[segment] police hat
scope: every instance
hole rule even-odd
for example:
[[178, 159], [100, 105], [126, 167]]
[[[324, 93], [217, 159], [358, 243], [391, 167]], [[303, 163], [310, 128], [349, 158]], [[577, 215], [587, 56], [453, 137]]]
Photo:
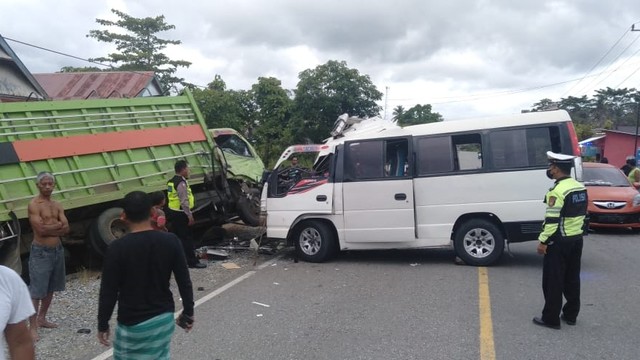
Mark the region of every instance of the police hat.
[[563, 154], [556, 153], [549, 151], [548, 150], [546, 154], [550, 163], [565, 164], [573, 164], [573, 160], [577, 157], [576, 156]]

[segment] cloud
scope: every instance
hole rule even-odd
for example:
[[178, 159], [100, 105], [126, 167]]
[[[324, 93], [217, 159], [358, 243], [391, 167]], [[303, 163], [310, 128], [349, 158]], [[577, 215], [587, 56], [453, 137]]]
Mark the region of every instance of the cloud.
[[[167, 38], [182, 40], [182, 45], [166, 49], [171, 58], [192, 61], [190, 69], [180, 69], [178, 75], [193, 83], [205, 85], [219, 73], [230, 88], [247, 89], [261, 76], [275, 76], [288, 88], [296, 87], [298, 72], [332, 60], [344, 60], [363, 74], [368, 74], [381, 91], [388, 87], [408, 103], [442, 99], [475, 99], [433, 105], [452, 113], [517, 111], [545, 97], [558, 98], [572, 87], [585, 93], [594, 90], [584, 81], [578, 87], [573, 83], [523, 93], [490, 97], [471, 97], [475, 94], [505, 93], [583, 77], [614, 43], [624, 35], [609, 56], [605, 58], [594, 72], [602, 71], [615, 60], [609, 72], [640, 48], [640, 42], [631, 43], [640, 33], [628, 32], [630, 25], [638, 20], [629, 9], [637, 8], [635, 0], [608, 2], [592, 0], [462, 0], [443, 2], [411, 0], [390, 1], [336, 0], [317, 1], [281, 0], [215, 0], [204, 2], [156, 0], [114, 0], [85, 2], [62, 0], [53, 4], [42, 0], [4, 0], [0, 24], [12, 24], [0, 30], [3, 35], [82, 57], [104, 56], [112, 49], [85, 36], [89, 30], [99, 28], [94, 19], [110, 16], [109, 9], [115, 7], [135, 17], [165, 15], [167, 23], [175, 25], [176, 29], [161, 35]], [[77, 61], [15, 44], [10, 44], [33, 72], [56, 71], [64, 65], [87, 66]], [[635, 69], [631, 60], [624, 68], [603, 78], [598, 87], [617, 85]], [[622, 85], [637, 86], [640, 73]], [[628, 44], [629, 49], [616, 58]], [[396, 104], [388, 99], [388, 106]]]

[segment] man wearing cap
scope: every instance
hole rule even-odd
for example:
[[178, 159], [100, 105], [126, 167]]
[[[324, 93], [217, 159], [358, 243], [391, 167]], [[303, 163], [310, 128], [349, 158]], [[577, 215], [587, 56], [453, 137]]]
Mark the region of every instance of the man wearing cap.
[[619, 169], [626, 175], [624, 176], [629, 176], [630, 171], [632, 170], [632, 166], [635, 166], [636, 162], [635, 157], [633, 156], [627, 156], [625, 160], [625, 165], [624, 165]]
[[[542, 231], [538, 237], [539, 243], [537, 249], [538, 254], [544, 255], [542, 285], [545, 302], [541, 317], [533, 317], [534, 324], [560, 330], [560, 318], [569, 325], [575, 325], [580, 308], [580, 269], [583, 244], [583, 235], [586, 229], [586, 215], [588, 202], [586, 188], [570, 176], [574, 156], [547, 152], [549, 163], [546, 173], [549, 178], [555, 180], [554, 186], [546, 193], [545, 200], [547, 207]], [[563, 308], [563, 294], [566, 299], [566, 303]]]
[[30, 282], [29, 289], [35, 310], [35, 314], [30, 318], [30, 329], [34, 340], [38, 340], [37, 327], [49, 328], [56, 328], [56, 324], [48, 321], [46, 317], [53, 298], [53, 293], [65, 290], [65, 271], [64, 250], [59, 236], [69, 233], [69, 224], [61, 204], [51, 199], [51, 196], [55, 186], [55, 179], [52, 173], [42, 172], [36, 176], [36, 184], [40, 194], [32, 199], [28, 206], [28, 216], [34, 235], [29, 258], [29, 270]]

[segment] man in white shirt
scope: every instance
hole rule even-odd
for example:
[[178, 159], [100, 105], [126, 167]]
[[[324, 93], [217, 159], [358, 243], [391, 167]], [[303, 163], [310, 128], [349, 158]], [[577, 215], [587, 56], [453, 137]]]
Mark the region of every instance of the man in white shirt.
[[[26, 285], [16, 272], [9, 268], [0, 265], [0, 330], [2, 330], [8, 347], [8, 352], [11, 359], [16, 360], [30, 360], [35, 359], [35, 352], [34, 343], [28, 325], [28, 320], [35, 312], [28, 289]], [[3, 342], [0, 342], [0, 360], [5, 360], [5, 351]]]

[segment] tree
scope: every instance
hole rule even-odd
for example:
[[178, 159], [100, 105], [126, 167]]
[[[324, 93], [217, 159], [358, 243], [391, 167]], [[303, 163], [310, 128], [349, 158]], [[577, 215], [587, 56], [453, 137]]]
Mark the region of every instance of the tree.
[[416, 105], [400, 115], [396, 117], [399, 126], [405, 126], [421, 124], [437, 122], [443, 121], [443, 118], [441, 114], [432, 112], [432, 107], [430, 104], [422, 105], [418, 104]]
[[405, 112], [406, 111], [402, 105], [398, 105], [393, 109], [393, 113], [392, 114], [394, 119], [398, 120]]
[[268, 165], [275, 161], [279, 156], [281, 151], [289, 145], [292, 141], [292, 135], [289, 123], [293, 106], [293, 102], [288, 92], [282, 88], [280, 80], [272, 77], [259, 77], [257, 83], [252, 86], [251, 91], [257, 110], [255, 128], [253, 135], [259, 151], [264, 162]]
[[591, 115], [593, 108], [593, 102], [588, 99], [586, 95], [583, 96], [578, 98], [579, 97], [568, 96], [570, 97], [561, 99], [559, 104], [559, 108], [562, 109], [567, 110], [571, 116], [572, 120], [575, 122], [583, 124], [592, 123]]
[[361, 75], [357, 69], [349, 69], [345, 61], [330, 60], [326, 64], [320, 65], [313, 69], [308, 69], [300, 72], [294, 100], [296, 115], [300, 128], [295, 129], [297, 141], [305, 141], [318, 142], [328, 137], [331, 129], [338, 116], [344, 113], [354, 116], [368, 117], [379, 114], [381, 107], [375, 102], [382, 99], [382, 93], [378, 91], [368, 75]]
[[214, 80], [208, 84], [207, 89], [200, 89], [196, 88], [192, 89], [194, 98], [209, 128], [216, 128], [227, 127], [236, 129], [240, 131], [245, 128], [247, 116], [250, 116], [243, 107], [245, 95], [241, 92], [227, 91], [225, 83], [219, 75], [215, 75]]
[[533, 107], [532, 111], [543, 111], [557, 108], [557, 103], [548, 98], [545, 98], [534, 104]]
[[89, 67], [79, 67], [65, 66], [61, 68], [59, 72], [62, 73], [86, 72], [99, 72], [103, 71], [103, 69], [96, 67], [91, 66]]
[[108, 27], [116, 27], [126, 31], [126, 33], [114, 32], [107, 30], [91, 30], [87, 36], [101, 42], [114, 43], [118, 52], [112, 53], [104, 57], [94, 58], [90, 61], [109, 62], [117, 65], [114, 69], [125, 71], [154, 71], [165, 93], [177, 84], [184, 84], [184, 79], [174, 75], [178, 67], [189, 67], [192, 63], [182, 60], [172, 60], [161, 51], [169, 45], [177, 45], [182, 43], [178, 40], [168, 40], [157, 37], [157, 33], [174, 29], [174, 25], [167, 24], [163, 15], [154, 17], [136, 18], [115, 9], [110, 11], [118, 16], [119, 20], [115, 21], [96, 19], [97, 24]]

